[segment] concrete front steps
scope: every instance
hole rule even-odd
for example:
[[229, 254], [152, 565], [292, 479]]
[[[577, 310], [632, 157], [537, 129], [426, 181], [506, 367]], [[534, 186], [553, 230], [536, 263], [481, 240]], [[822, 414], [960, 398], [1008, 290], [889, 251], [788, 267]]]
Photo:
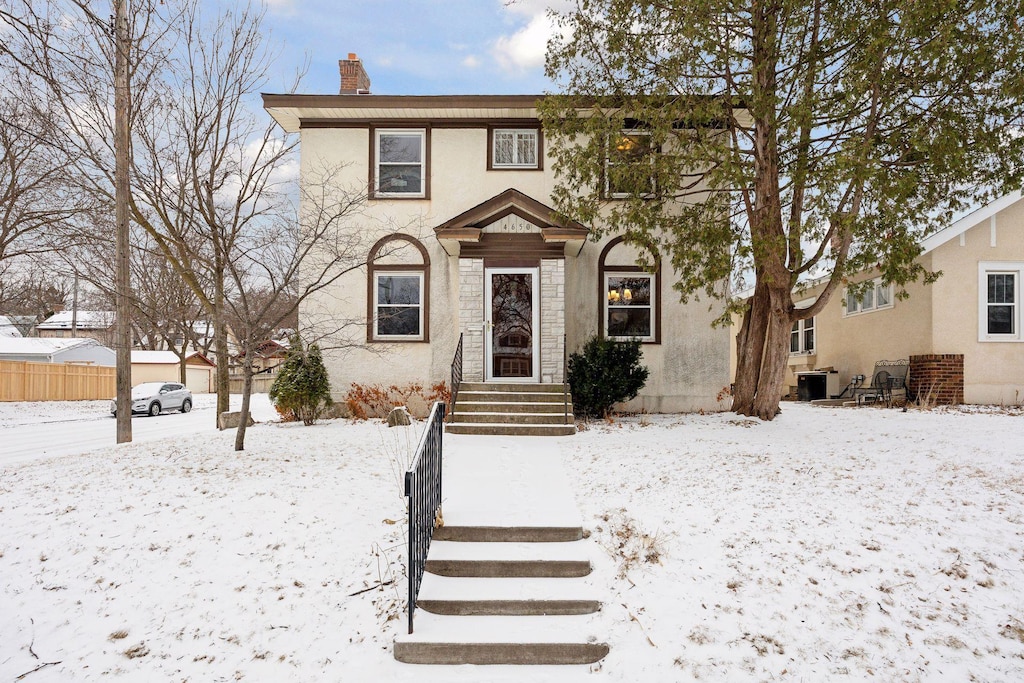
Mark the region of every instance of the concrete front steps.
[[585, 577], [590, 573], [589, 542], [582, 540], [582, 528], [554, 527], [444, 527], [437, 528], [427, 560], [427, 570], [419, 593], [414, 633], [396, 638], [394, 654], [398, 661], [420, 664], [582, 664], [594, 663], [608, 654], [608, 646], [595, 636], [593, 616], [602, 606]]
[[559, 436], [570, 435], [576, 432], [572, 411], [571, 396], [566, 410], [564, 384], [508, 383], [473, 383], [463, 382], [460, 387], [456, 402], [445, 431], [455, 434], [543, 436]]

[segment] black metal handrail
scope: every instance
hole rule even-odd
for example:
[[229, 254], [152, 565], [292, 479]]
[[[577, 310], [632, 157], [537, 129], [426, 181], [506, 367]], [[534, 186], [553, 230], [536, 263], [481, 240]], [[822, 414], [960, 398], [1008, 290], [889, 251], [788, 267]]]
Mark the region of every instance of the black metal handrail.
[[564, 414], [564, 424], [569, 424], [569, 420], [568, 416], [569, 412], [569, 394], [568, 390], [569, 386], [568, 369], [567, 335], [563, 335], [563, 392]]
[[451, 391], [449, 407], [450, 407], [449, 413], [454, 413], [457, 397], [462, 379], [463, 369], [463, 334], [460, 333], [459, 339], [451, 366]]
[[442, 483], [442, 440], [446, 405], [439, 401], [434, 404], [409, 469], [405, 475], [405, 494], [408, 498], [408, 633], [413, 633], [413, 619], [418, 593], [425, 569], [425, 562], [441, 505]]

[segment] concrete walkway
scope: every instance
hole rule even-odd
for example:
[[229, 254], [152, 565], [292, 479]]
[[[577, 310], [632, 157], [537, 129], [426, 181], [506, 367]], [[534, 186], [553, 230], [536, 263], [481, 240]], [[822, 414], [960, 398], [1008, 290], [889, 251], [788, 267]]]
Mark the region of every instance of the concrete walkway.
[[418, 598], [420, 606], [415, 615], [415, 632], [396, 637], [394, 654], [399, 661], [414, 664], [589, 664], [606, 656], [609, 647], [598, 638], [603, 629], [600, 622], [601, 592], [593, 585], [590, 577], [595, 543], [583, 539], [582, 520], [565, 472], [559, 445], [562, 437], [484, 436], [445, 433], [441, 499], [444, 525], [435, 529]]
[[569, 437], [516, 437], [445, 434], [442, 482], [442, 507], [445, 526], [548, 527], [576, 527], [581, 525], [581, 517], [564, 469], [558, 444]]

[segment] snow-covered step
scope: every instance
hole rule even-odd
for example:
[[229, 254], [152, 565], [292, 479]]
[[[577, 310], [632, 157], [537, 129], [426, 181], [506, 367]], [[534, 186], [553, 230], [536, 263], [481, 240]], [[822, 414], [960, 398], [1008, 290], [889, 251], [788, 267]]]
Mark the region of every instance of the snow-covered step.
[[[460, 412], [458, 419], [461, 423], [523, 424], [562, 425], [571, 423], [572, 418], [566, 418], [562, 411], [556, 412], [501, 412], [502, 406], [496, 405], [488, 412], [483, 411], [475, 412]], [[458, 410], [462, 410], [461, 404]]]
[[572, 410], [571, 398], [565, 384], [509, 383], [462, 383], [445, 431], [454, 434], [505, 436], [568, 436], [576, 432]]
[[446, 431], [455, 434], [489, 435], [496, 436], [567, 436], [577, 433], [575, 424], [561, 425], [530, 425], [487, 423], [471, 423], [453, 422], [446, 425]]
[[429, 573], [424, 575], [416, 607], [435, 614], [452, 615], [573, 615], [594, 613], [600, 609], [601, 603], [593, 587], [584, 579], [546, 578], [469, 578], [441, 576]]
[[406, 663], [429, 664], [500, 664], [505, 665], [528, 664], [588, 664], [599, 660], [609, 652], [608, 645], [599, 641], [592, 615], [554, 616], [446, 616], [417, 611], [414, 633], [396, 637], [394, 653], [396, 659]]
[[560, 398], [557, 402], [542, 402], [538, 401], [532, 402], [494, 401], [465, 401], [460, 399], [457, 406], [460, 414], [479, 412], [524, 413], [557, 413], [565, 416], [566, 412], [572, 417], [572, 408], [570, 405], [567, 411], [565, 405]]
[[581, 577], [591, 573], [591, 563], [586, 544], [558, 542], [547, 543], [525, 542], [447, 542], [438, 540], [432, 543], [426, 562], [426, 571], [435, 574], [460, 577]]
[[574, 541], [583, 538], [583, 529], [579, 526], [544, 526], [540, 525], [494, 526], [445, 525], [434, 530], [433, 541], [455, 541], [466, 543], [500, 542], [505, 543], [523, 542], [530, 543], [550, 543]]

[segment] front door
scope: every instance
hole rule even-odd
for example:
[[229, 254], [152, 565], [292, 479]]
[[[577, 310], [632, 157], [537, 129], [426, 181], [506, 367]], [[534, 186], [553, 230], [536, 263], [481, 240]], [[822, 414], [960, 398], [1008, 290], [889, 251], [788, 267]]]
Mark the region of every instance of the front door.
[[488, 268], [485, 273], [485, 345], [486, 349], [485, 368], [486, 380], [533, 382], [539, 381], [539, 268]]

